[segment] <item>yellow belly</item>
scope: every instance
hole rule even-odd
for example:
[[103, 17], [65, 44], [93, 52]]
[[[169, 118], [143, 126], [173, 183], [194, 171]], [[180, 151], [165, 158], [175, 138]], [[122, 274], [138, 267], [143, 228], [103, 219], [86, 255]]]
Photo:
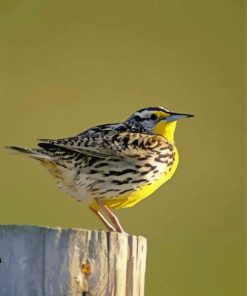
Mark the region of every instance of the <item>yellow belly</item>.
[[175, 152], [175, 159], [170, 171], [166, 172], [164, 172], [160, 179], [159, 179], [155, 182], [152, 184], [145, 186], [137, 191], [136, 191], [131, 194], [132, 193], [127, 193], [123, 195], [113, 199], [105, 201], [105, 205], [111, 208], [119, 209], [122, 208], [131, 207], [157, 190], [158, 188], [172, 177], [177, 168], [179, 160], [179, 158], [177, 150]]

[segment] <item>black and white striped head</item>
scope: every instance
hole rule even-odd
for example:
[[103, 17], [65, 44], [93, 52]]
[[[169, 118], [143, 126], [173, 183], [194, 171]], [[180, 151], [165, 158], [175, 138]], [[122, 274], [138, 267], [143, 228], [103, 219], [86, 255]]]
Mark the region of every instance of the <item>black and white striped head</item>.
[[188, 117], [192, 117], [193, 115], [188, 114], [176, 113], [162, 107], [147, 107], [149, 108], [144, 108], [139, 110], [134, 113], [127, 119], [126, 124], [131, 127], [132, 125], [134, 130], [139, 130], [147, 133], [154, 134], [160, 134], [157, 128], [157, 126], [161, 126], [161, 122], [163, 127], [172, 122], [176, 122], [179, 119]]

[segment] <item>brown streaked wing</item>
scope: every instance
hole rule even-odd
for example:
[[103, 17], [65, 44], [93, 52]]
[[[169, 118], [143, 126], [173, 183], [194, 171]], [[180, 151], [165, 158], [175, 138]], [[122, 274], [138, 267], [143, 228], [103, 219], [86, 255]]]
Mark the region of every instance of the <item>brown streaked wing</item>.
[[96, 156], [102, 158], [112, 157], [125, 158], [133, 159], [137, 157], [143, 157], [148, 154], [152, 154], [152, 151], [159, 146], [163, 146], [168, 145], [167, 141], [163, 137], [155, 135], [151, 135], [139, 133], [123, 132], [116, 131], [103, 131], [95, 133], [91, 135], [79, 136], [55, 140], [40, 140], [44, 143], [50, 144], [59, 147], [61, 147], [84, 154], [92, 156]]

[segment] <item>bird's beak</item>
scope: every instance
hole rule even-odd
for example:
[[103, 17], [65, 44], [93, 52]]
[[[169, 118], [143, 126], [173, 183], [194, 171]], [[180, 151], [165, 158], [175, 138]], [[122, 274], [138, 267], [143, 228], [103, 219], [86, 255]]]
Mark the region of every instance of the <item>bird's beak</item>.
[[194, 115], [189, 114], [175, 113], [171, 112], [170, 115], [171, 116], [168, 116], [162, 120], [169, 122], [176, 121], [179, 119], [193, 117]]

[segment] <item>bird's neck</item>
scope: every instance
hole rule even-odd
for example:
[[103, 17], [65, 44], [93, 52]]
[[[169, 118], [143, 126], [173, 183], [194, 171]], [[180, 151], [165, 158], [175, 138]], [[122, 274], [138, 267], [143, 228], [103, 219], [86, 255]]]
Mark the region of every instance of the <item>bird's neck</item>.
[[161, 135], [162, 136], [168, 140], [172, 142], [174, 142], [174, 135], [176, 127], [176, 121], [168, 122], [161, 121], [155, 126], [154, 130], [155, 134]]

